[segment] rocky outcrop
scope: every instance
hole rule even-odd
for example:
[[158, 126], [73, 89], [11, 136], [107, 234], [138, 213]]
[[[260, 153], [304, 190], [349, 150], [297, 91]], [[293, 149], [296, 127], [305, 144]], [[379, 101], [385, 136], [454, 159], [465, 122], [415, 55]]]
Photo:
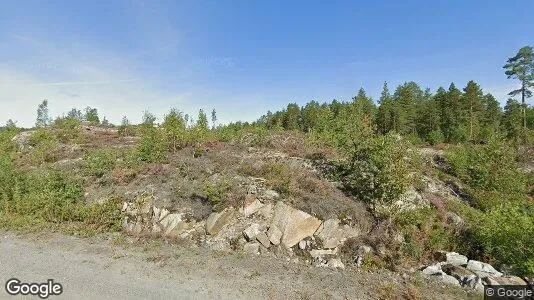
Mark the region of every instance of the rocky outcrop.
[[[279, 230], [275, 232], [282, 232], [281, 242], [285, 247], [290, 248], [297, 244], [300, 241], [305, 238], [313, 235], [321, 224], [320, 220], [302, 211], [293, 208], [279, 201], [274, 208], [274, 215], [270, 227], [275, 227]], [[274, 235], [270, 235], [269, 238], [275, 240], [274, 245], [277, 242]]]
[[358, 230], [347, 225], [341, 226], [339, 225], [340, 221], [337, 219], [330, 219], [325, 221], [317, 231], [316, 236], [321, 239], [322, 243], [322, 247], [326, 249], [332, 249], [337, 247], [349, 238], [357, 237], [359, 234]]
[[495, 277], [499, 277], [503, 275], [502, 273], [496, 270], [489, 264], [474, 260], [470, 260], [467, 264], [467, 269], [475, 273], [478, 277], [483, 278], [485, 278], [491, 276]]
[[33, 135], [35, 131], [31, 130], [33, 131], [25, 131], [18, 134], [12, 138], [12, 141], [18, 145], [20, 149], [21, 150], [26, 150], [24, 149], [28, 148], [30, 139], [32, 135]]
[[446, 260], [447, 263], [454, 266], [466, 266], [468, 262], [468, 258], [466, 256], [458, 254], [459, 253], [453, 252], [449, 252], [445, 254]]
[[225, 209], [219, 213], [212, 213], [206, 221], [206, 232], [211, 235], [215, 235], [221, 231], [224, 227], [229, 225], [236, 220], [237, 216], [234, 208], [230, 207]]
[[[456, 284], [468, 289], [474, 290], [478, 292], [484, 292], [484, 285], [529, 285], [528, 281], [519, 277], [510, 275], [504, 275], [489, 264], [474, 260], [468, 260], [467, 257], [455, 252], [443, 252], [439, 254], [443, 261], [427, 266], [421, 270], [423, 274], [440, 278], [443, 282]], [[452, 279], [456, 281], [454, 283]]]
[[490, 276], [483, 279], [482, 280], [483, 282], [488, 285], [513, 285], [520, 286], [525, 285], [526, 287], [527, 283], [523, 279], [516, 276], [508, 276], [494, 277]]
[[461, 266], [454, 265], [450, 264], [446, 264], [441, 267], [443, 272], [447, 274], [456, 278], [461, 285], [465, 285], [473, 279], [477, 277], [477, 275], [471, 271]]
[[[154, 191], [148, 187], [146, 189], [128, 195], [122, 209], [125, 215], [125, 222], [124, 227], [126, 231], [137, 234], [149, 234], [162, 236], [170, 238], [194, 238], [196, 243], [217, 251], [231, 251], [236, 250], [251, 254], [266, 254], [271, 253], [277, 256], [293, 257], [297, 255], [304, 255], [305, 261], [316, 266], [337, 269], [341, 269], [345, 267], [339, 256], [338, 248], [349, 238], [358, 236], [359, 230], [348, 225], [341, 225], [338, 219], [330, 219], [324, 222], [309, 214], [294, 208], [279, 200], [274, 206], [269, 203], [265, 204], [253, 195], [248, 195], [245, 204], [239, 210], [229, 207], [220, 212], [213, 212], [204, 220], [200, 221], [190, 220], [187, 213], [176, 211], [154, 206]], [[268, 190], [263, 193], [270, 197], [277, 197], [274, 193]]]

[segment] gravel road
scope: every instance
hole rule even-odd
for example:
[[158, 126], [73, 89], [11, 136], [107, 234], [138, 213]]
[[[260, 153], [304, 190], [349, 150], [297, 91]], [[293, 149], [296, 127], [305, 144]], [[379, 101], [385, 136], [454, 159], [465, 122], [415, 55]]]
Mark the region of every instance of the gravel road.
[[[21, 236], [5, 232], [0, 234], [0, 278], [3, 287], [9, 278], [16, 278], [24, 282], [45, 282], [50, 278], [63, 286], [63, 294], [48, 299], [288, 299], [375, 299], [383, 296], [381, 291], [401, 293], [406, 286], [398, 275], [387, 273], [370, 273], [353, 270], [333, 270], [317, 268], [273, 258], [246, 256], [242, 254], [213, 252], [206, 249], [145, 242], [130, 245], [126, 242], [117, 243], [111, 237], [81, 238], [56, 234], [39, 235], [35, 234]], [[439, 299], [458, 298], [458, 294], [447, 295], [449, 288], [429, 294]], [[0, 299], [16, 299], [3, 288], [0, 294]]]

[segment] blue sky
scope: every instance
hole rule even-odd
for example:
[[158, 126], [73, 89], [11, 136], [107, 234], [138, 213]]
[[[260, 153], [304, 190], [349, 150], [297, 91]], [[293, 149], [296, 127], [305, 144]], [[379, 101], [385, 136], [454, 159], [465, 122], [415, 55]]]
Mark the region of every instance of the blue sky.
[[187, 1], [3, 1], [0, 5], [0, 123], [12, 117], [24, 126], [33, 126], [37, 104], [43, 99], [49, 99], [52, 114], [57, 115], [74, 107], [94, 106], [100, 113], [117, 124], [124, 114], [134, 121], [139, 121], [143, 110], [148, 109], [160, 117], [172, 106], [192, 115], [200, 108], [217, 109], [220, 121], [254, 120], [267, 111], [280, 109], [289, 102], [349, 100], [362, 85], [373, 98], [377, 99], [383, 82], [387, 81], [392, 88], [401, 83], [412, 80], [433, 90], [454, 82], [461, 88], [471, 78], [480, 83], [485, 91], [494, 93], [502, 103], [506, 101], [506, 92], [516, 84], [505, 77], [501, 65], [521, 47], [534, 44], [534, 1], [254, 1], [191, 0]]

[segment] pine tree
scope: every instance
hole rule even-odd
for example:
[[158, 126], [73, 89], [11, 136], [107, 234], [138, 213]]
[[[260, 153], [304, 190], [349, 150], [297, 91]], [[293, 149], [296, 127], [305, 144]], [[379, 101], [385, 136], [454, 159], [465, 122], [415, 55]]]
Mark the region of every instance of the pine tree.
[[534, 53], [533, 48], [529, 46], [526, 46], [521, 48], [515, 56], [508, 59], [503, 68], [506, 69], [505, 74], [510, 78], [518, 79], [520, 81], [521, 87], [510, 92], [509, 95], [513, 97], [521, 93], [521, 104], [523, 124], [523, 128], [525, 131], [527, 126], [526, 123], [526, 98], [530, 98], [532, 95], [532, 89], [534, 86]]
[[313, 130], [313, 129], [317, 127], [318, 120], [321, 108], [321, 107], [317, 101], [310, 101], [302, 110], [302, 120], [303, 128], [302, 128], [304, 132], [309, 132]]
[[51, 121], [52, 121], [49, 115], [48, 102], [48, 100], [43, 100], [41, 104], [38, 107], [37, 112], [36, 127], [45, 127], [49, 125], [50, 125]]
[[407, 82], [397, 88], [394, 94], [395, 108], [396, 131], [401, 134], [416, 134], [416, 122], [417, 114], [416, 108], [421, 102], [424, 96], [424, 94], [420, 87], [414, 82]]
[[216, 111], [214, 108], [211, 113], [212, 128], [214, 129], [216, 128], [216, 124], [217, 118]]
[[89, 124], [94, 125], [98, 125], [100, 124], [100, 120], [98, 114], [98, 112], [96, 108], [92, 108], [88, 106], [88, 107], [85, 108], [85, 119]]
[[13, 119], [8, 119], [8, 121], [6, 123], [4, 128], [7, 129], [13, 129], [17, 128], [17, 127], [16, 123], [18, 122], [11, 120]]
[[440, 129], [441, 119], [439, 105], [438, 101], [433, 97], [429, 89], [425, 91], [424, 97], [422, 101], [417, 107], [417, 132], [420, 138], [434, 145], [443, 142], [443, 135]]
[[379, 99], [379, 105], [376, 120], [378, 131], [383, 134], [385, 134], [389, 132], [395, 128], [395, 117], [392, 97], [390, 93], [386, 82], [384, 82], [380, 98]]
[[80, 122], [83, 121], [84, 118], [82, 112], [79, 110], [75, 108], [73, 108], [68, 112], [67, 116], [68, 118], [76, 120]]
[[294, 103], [290, 103], [287, 107], [282, 119], [282, 124], [285, 130], [300, 130], [301, 126], [300, 127], [301, 121], [301, 113], [298, 104]]
[[365, 90], [362, 88], [360, 88], [357, 95], [352, 99], [353, 101], [353, 105], [355, 105], [363, 114], [365, 116], [371, 119], [374, 119], [375, 112], [376, 108], [376, 106], [372, 100], [372, 99], [367, 96]]
[[150, 111], [146, 110], [143, 112], [142, 121], [142, 125], [146, 127], [153, 127], [157, 118], [150, 112]]
[[445, 142], [464, 142], [467, 138], [467, 134], [465, 129], [462, 125], [462, 120], [465, 120], [465, 112], [462, 105], [462, 93], [452, 82], [448, 91], [443, 95], [438, 96], [443, 98], [439, 100], [440, 104], [442, 121], [442, 131], [445, 137]]
[[488, 93], [482, 99], [482, 105], [481, 128], [478, 139], [484, 141], [488, 141], [488, 139], [495, 135], [499, 133], [499, 128], [502, 116], [502, 110], [499, 103], [494, 96]]
[[471, 80], [469, 81], [464, 89], [463, 104], [463, 109], [468, 113], [464, 115], [466, 119], [462, 120], [466, 128], [468, 128], [468, 140], [472, 141], [477, 134], [477, 130], [480, 117], [480, 113], [482, 109], [482, 102], [483, 92], [478, 84]]
[[522, 108], [520, 103], [514, 99], [510, 98], [507, 102], [504, 108], [503, 120], [502, 121], [503, 130], [505, 131], [507, 138], [513, 141], [517, 144], [520, 142], [522, 135]]

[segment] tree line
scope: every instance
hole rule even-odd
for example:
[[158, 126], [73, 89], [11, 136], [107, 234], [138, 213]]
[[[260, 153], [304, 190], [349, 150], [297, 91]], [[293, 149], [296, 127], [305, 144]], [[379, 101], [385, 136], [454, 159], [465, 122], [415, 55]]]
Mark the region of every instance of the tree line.
[[435, 145], [440, 143], [485, 142], [496, 136], [503, 136], [518, 143], [527, 141], [534, 130], [534, 107], [526, 105], [526, 99], [532, 96], [531, 88], [534, 87], [534, 68], [532, 47], [523, 47], [515, 56], [509, 59], [504, 67], [508, 78], [518, 79], [521, 85], [519, 89], [511, 91], [510, 96], [521, 95], [521, 103], [513, 98], [508, 99], [503, 109], [495, 97], [489, 93], [484, 93], [480, 85], [471, 79], [461, 90], [453, 83], [446, 89], [440, 86], [434, 94], [428, 88], [423, 90], [418, 84], [412, 81], [397, 86], [392, 94], [385, 81], [377, 104], [368, 96], [363, 88], [348, 102], [333, 101], [321, 104], [315, 100], [301, 106], [295, 103], [289, 103], [285, 109], [275, 112], [269, 112], [256, 122], [270, 129], [296, 130], [320, 134], [338, 127], [340, 123], [361, 122], [368, 123], [376, 133], [384, 134], [394, 132], [410, 138], [414, 141], [424, 142]]

